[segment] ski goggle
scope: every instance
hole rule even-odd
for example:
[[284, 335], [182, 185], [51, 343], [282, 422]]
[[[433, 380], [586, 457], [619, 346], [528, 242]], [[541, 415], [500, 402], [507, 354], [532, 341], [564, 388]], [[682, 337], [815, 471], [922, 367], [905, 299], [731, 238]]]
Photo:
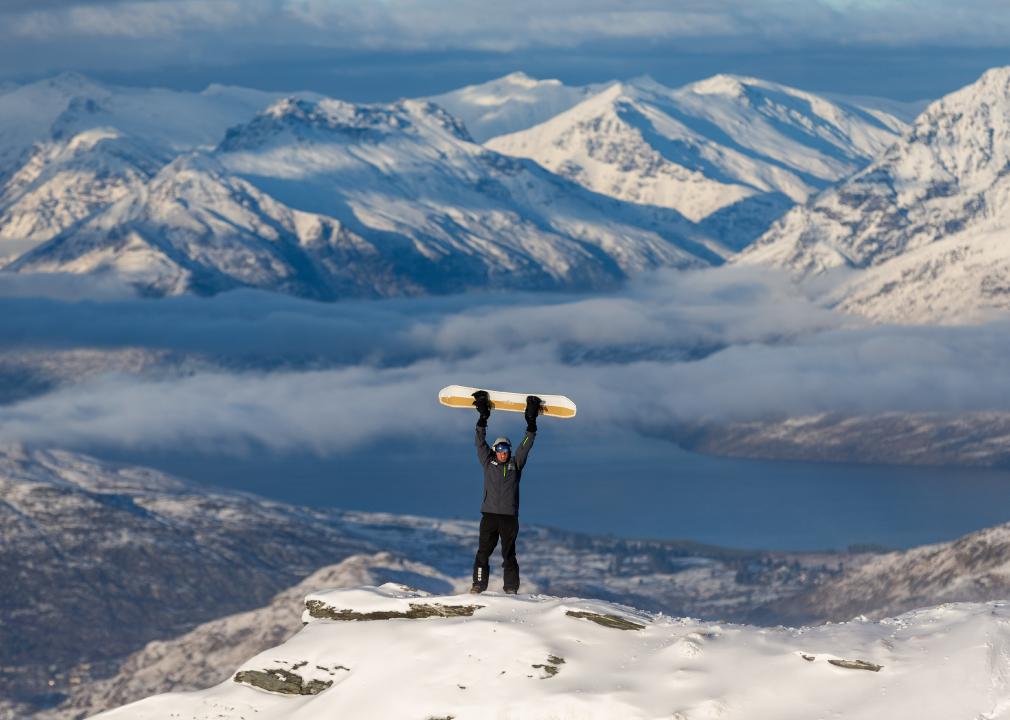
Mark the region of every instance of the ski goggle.
[[511, 446], [504, 443], [500, 443], [494, 447], [494, 451], [498, 453], [505, 452], [511, 452]]

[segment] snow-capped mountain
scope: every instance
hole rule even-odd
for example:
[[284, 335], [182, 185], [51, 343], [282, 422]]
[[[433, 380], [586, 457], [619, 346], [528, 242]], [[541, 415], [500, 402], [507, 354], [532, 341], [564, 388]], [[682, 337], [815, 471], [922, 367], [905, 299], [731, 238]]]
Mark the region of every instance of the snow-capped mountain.
[[182, 152], [196, 147], [216, 144], [227, 128], [244, 121], [284, 95], [278, 93], [218, 85], [213, 85], [198, 93], [155, 88], [130, 88], [103, 84], [76, 73], [65, 73], [49, 79], [17, 87], [0, 95], [0, 169], [35, 143], [68, 138], [81, 132], [98, 128], [114, 128], [127, 135]]
[[214, 85], [197, 94], [154, 88], [125, 88], [100, 84], [78, 74], [70, 73], [13, 89], [0, 95], [0, 257], [14, 257], [48, 240], [138, 188], [176, 155], [218, 142], [228, 127], [246, 121], [281, 96], [275, 93]]
[[168, 154], [156, 147], [149, 146], [113, 128], [96, 128], [80, 132], [64, 141], [54, 141], [35, 145], [24, 163], [11, 174], [0, 192], [0, 252], [12, 257], [27, 251], [143, 186], [169, 159]]
[[1010, 608], [1005, 604], [941, 606], [877, 623], [862, 621], [811, 628], [755, 628], [656, 615], [601, 601], [533, 595], [435, 595], [392, 583], [380, 586], [315, 592], [305, 598], [305, 628], [287, 642], [244, 661], [229, 679], [205, 691], [160, 695], [98, 716], [104, 720], [159, 720], [212, 717], [220, 720], [343, 717], [476, 719], [491, 717], [611, 719], [618, 718], [772, 718], [790, 720], [824, 717], [876, 720], [883, 717], [947, 720], [951, 718], [1006, 718], [1010, 712]]
[[893, 142], [905, 124], [880, 110], [868, 111], [788, 87], [751, 78], [721, 75], [671, 90], [648, 78], [612, 85], [555, 117], [527, 130], [488, 140], [486, 146], [512, 156], [526, 157], [597, 192], [631, 202], [674, 209], [737, 249], [745, 246], [794, 203], [805, 201], [810, 195], [861, 168]]
[[[449, 592], [448, 579], [469, 575], [477, 523], [296, 507], [241, 493], [203, 488], [146, 468], [117, 466], [72, 453], [9, 447], [0, 452], [0, 575], [17, 580], [3, 592], [0, 615], [0, 717], [24, 718], [40, 705], [57, 706], [72, 690], [116, 674], [123, 661], [151, 641], [166, 641], [189, 632], [202, 623], [258, 607], [318, 569], [356, 554], [389, 551], [434, 569], [391, 578], [441, 592]], [[815, 580], [861, 558], [850, 556], [732, 551], [686, 543], [599, 538], [529, 526], [522, 536], [524, 588], [621, 600], [654, 610], [707, 616], [742, 617], [753, 606], [796, 595]], [[404, 561], [399, 567], [405, 572], [416, 567]]]
[[933, 100], [929, 99], [911, 100], [899, 100], [877, 96], [823, 92], [818, 95], [834, 102], [857, 107], [874, 115], [888, 126], [893, 126], [896, 131], [902, 131], [908, 127], [894, 126], [893, 119], [897, 119], [906, 126], [911, 125], [920, 114], [928, 107]]
[[530, 161], [504, 157], [473, 143], [460, 123], [435, 105], [413, 101], [367, 106], [329, 100], [313, 101], [290, 98], [276, 103], [248, 123], [231, 129], [215, 151], [179, 158], [161, 170], [149, 183], [12, 263], [7, 269], [19, 272], [117, 273], [149, 293], [213, 292], [247, 285], [325, 299], [353, 295], [378, 296], [484, 288], [597, 288], [636, 272], [656, 266], [692, 267], [721, 262], [727, 253], [672, 210], [643, 207], [597, 195], [552, 174]]
[[991, 69], [976, 82], [931, 104], [904, 136], [865, 170], [783, 216], [740, 260], [784, 267], [805, 278], [839, 267], [861, 270], [829, 297], [838, 307], [879, 320], [939, 322], [975, 321], [988, 310], [1010, 308], [1010, 246], [1007, 242], [1010, 222], [1010, 67]]
[[423, 98], [439, 105], [461, 120], [475, 141], [482, 143], [493, 137], [517, 132], [541, 123], [580, 102], [599, 90], [601, 85], [575, 87], [567, 86], [555, 79], [538, 80], [519, 71], [497, 79], [465, 87], [442, 94]]
[[[229, 173], [211, 157], [198, 155], [181, 157], [163, 168], [149, 183], [54, 239], [17, 259], [7, 269], [20, 272], [111, 273], [148, 293], [160, 295], [193, 291], [210, 293], [241, 286], [261, 287], [328, 300], [340, 294], [364, 294], [383, 282], [382, 260], [375, 248], [327, 217], [294, 211]], [[364, 272], [360, 264], [371, 261]]]

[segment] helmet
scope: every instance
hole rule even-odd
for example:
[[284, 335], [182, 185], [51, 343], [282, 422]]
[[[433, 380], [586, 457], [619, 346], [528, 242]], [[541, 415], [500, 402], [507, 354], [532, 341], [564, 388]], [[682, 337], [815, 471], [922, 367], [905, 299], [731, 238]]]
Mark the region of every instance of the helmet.
[[512, 446], [511, 441], [507, 437], [501, 436], [494, 440], [494, 441], [491, 447], [497, 451], [497, 447], [501, 444], [504, 444], [508, 446], [510, 451]]

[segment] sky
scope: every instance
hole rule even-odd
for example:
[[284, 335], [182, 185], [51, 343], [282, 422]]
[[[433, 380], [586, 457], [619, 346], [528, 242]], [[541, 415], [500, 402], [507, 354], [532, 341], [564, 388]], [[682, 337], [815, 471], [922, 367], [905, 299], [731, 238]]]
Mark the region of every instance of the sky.
[[988, 67], [1010, 63], [1010, 5], [1002, 0], [805, 0], [558, 0], [554, 2], [469, 0], [8, 0], [0, 4], [0, 80], [23, 82], [63, 71], [79, 71], [110, 82], [197, 89], [215, 81], [278, 90], [313, 90], [355, 101], [381, 101], [436, 93], [521, 70], [537, 77], [556, 77], [574, 85], [648, 74], [671, 86], [721, 72], [749, 74], [811, 90], [890, 97], [905, 100], [937, 97], [972, 81]]

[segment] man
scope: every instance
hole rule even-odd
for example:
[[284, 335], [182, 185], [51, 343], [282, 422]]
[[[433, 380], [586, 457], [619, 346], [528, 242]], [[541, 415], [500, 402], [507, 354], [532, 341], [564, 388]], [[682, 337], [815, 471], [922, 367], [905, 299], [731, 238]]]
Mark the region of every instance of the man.
[[474, 404], [479, 414], [475, 434], [475, 441], [478, 459], [482, 466], [484, 475], [484, 495], [479, 534], [479, 544], [474, 563], [471, 593], [481, 593], [489, 587], [489, 559], [500, 537], [504, 571], [504, 593], [517, 594], [520, 582], [516, 551], [516, 542], [518, 530], [519, 489], [521, 475], [537, 431], [536, 419], [541, 410], [542, 400], [535, 396], [528, 396], [525, 414], [527, 429], [522, 441], [513, 455], [511, 442], [505, 437], [498, 437], [490, 447], [486, 441], [487, 421], [490, 415], [490, 400], [487, 391], [474, 392]]

